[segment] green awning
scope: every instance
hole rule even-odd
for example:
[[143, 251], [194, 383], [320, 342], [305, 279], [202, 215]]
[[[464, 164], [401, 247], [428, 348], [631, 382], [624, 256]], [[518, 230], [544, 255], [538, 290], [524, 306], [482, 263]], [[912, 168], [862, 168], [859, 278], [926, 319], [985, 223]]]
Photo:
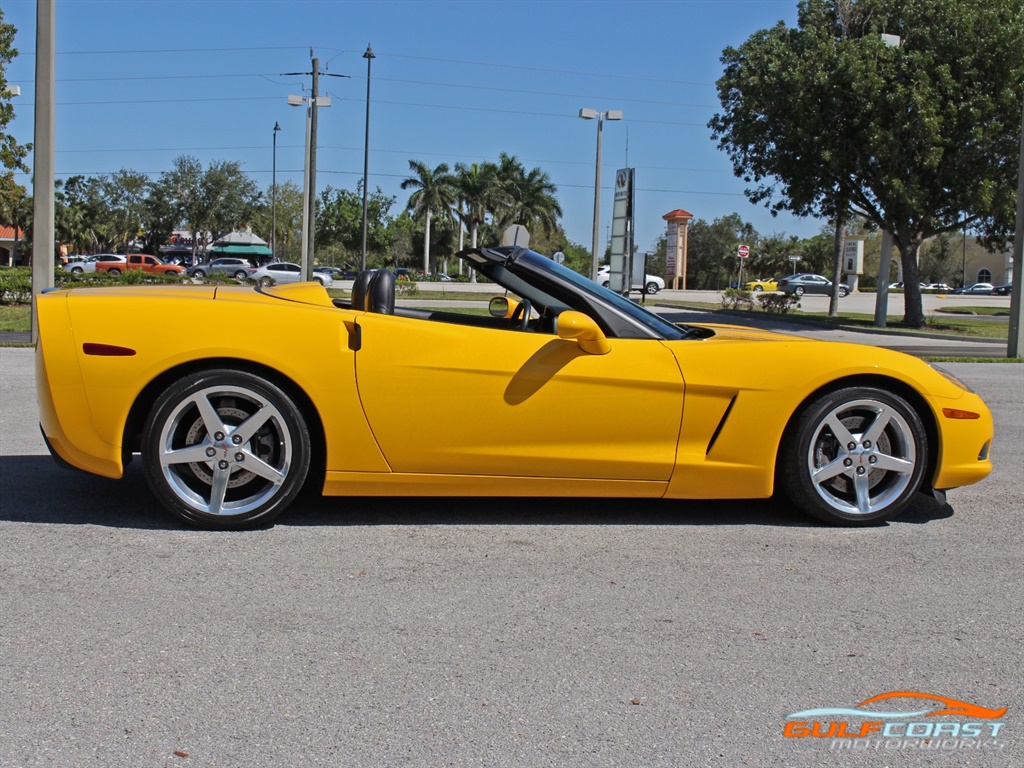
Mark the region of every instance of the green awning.
[[214, 246], [209, 252], [221, 256], [236, 256], [240, 257], [257, 256], [264, 256], [269, 257], [273, 256], [272, 250], [268, 247], [264, 245], [250, 244], [226, 244]]

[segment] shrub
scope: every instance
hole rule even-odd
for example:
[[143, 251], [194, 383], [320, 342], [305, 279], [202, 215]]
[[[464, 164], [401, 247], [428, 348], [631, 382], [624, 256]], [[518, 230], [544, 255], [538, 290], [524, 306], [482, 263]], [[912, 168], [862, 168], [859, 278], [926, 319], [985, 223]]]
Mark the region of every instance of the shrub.
[[751, 292], [749, 291], [731, 288], [727, 288], [724, 292], [721, 302], [724, 309], [741, 310], [752, 310], [754, 306]]
[[762, 311], [778, 314], [784, 314], [791, 310], [800, 307], [800, 298], [794, 295], [781, 293], [764, 293], [756, 297]]
[[32, 277], [30, 268], [22, 267], [0, 268], [0, 304], [26, 304], [31, 302], [32, 292]]

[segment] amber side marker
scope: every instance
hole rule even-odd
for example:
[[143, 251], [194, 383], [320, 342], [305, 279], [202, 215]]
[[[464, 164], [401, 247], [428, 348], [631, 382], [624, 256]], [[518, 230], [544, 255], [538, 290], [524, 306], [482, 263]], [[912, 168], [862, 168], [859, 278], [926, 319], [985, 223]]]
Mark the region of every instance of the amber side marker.
[[83, 353], [87, 355], [100, 356], [132, 356], [136, 355], [136, 350], [120, 346], [98, 343], [83, 343]]
[[980, 419], [980, 414], [974, 412], [963, 410], [948, 408], [942, 408], [943, 415], [950, 419], [972, 420]]

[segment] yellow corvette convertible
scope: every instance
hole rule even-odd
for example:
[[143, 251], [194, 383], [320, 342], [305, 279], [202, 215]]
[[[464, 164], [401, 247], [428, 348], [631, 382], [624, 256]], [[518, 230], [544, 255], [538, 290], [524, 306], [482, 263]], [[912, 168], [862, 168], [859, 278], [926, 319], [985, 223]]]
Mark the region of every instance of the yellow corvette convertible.
[[[894, 517], [922, 490], [940, 491], [982, 480], [989, 472], [993, 421], [983, 401], [955, 378], [912, 357], [878, 348], [825, 342], [738, 327], [675, 325], [529, 249], [504, 247], [466, 250], [459, 255], [497, 287], [487, 316], [397, 307], [391, 271], [362, 272], [348, 300], [332, 299], [317, 282], [274, 287], [150, 286], [54, 290], [38, 297], [40, 340], [36, 353], [41, 426], [50, 450], [62, 463], [114, 479], [137, 454], [154, 495], [175, 515], [192, 524], [216, 529], [260, 525], [284, 510], [308, 481], [330, 496], [462, 496], [635, 497], [671, 499], [764, 498], [780, 491], [805, 512], [835, 524], [869, 524]], [[163, 330], [187, 317], [188, 333], [168, 334]]]

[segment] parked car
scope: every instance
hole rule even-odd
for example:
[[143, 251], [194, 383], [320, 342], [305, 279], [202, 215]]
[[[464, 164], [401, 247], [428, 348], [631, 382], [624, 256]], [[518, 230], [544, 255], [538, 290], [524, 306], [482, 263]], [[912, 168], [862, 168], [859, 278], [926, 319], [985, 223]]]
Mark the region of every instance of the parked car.
[[351, 279], [355, 279], [357, 273], [354, 271], [331, 266], [317, 266], [313, 268], [313, 272], [316, 273], [329, 274], [334, 280]]
[[760, 279], [748, 282], [745, 285], [746, 290], [755, 292], [768, 291], [778, 291], [778, 278], [762, 278]]
[[118, 275], [127, 270], [139, 270], [149, 274], [180, 275], [185, 271], [181, 266], [169, 264], [154, 256], [143, 254], [129, 254], [124, 262], [96, 261], [96, 272], [106, 272], [111, 275]]
[[[272, 262], [258, 268], [250, 275], [250, 279], [256, 280], [262, 285], [294, 283], [302, 281], [301, 267], [297, 264], [285, 262]], [[330, 274], [314, 271], [311, 278], [325, 287], [332, 287], [334, 282]]]
[[115, 254], [95, 254], [84, 259], [84, 260], [69, 262], [61, 266], [63, 270], [73, 274], [92, 273], [96, 271], [98, 262], [103, 262], [118, 263], [123, 265], [126, 261], [126, 257]]
[[[692, 499], [787, 497], [794, 507], [834, 524], [873, 525], [902, 513], [922, 491], [937, 492], [978, 482], [992, 472], [993, 418], [982, 399], [953, 377], [912, 356], [879, 347], [794, 338], [769, 331], [714, 324], [676, 324], [527, 248], [466, 249], [457, 255], [496, 287], [486, 315], [397, 305], [393, 273], [382, 269], [357, 278], [350, 302], [334, 299], [310, 283], [269, 287], [225, 286], [199, 292], [155, 285], [114, 292], [82, 288], [41, 293], [36, 300], [40, 342], [35, 348], [40, 422], [48, 449], [66, 463], [106, 478], [121, 478], [136, 455], [155, 498], [189, 524], [219, 529], [264, 525], [294, 502], [305, 485], [328, 496], [513, 497]], [[429, 405], [410, 416], [395, 405], [410, 392]], [[168, 318], [187, 317], [192, 333], [167, 333]]]
[[[778, 285], [780, 290], [787, 294], [792, 294], [799, 296], [806, 294], [818, 294], [831, 295], [833, 288], [832, 281], [820, 275], [808, 273], [800, 273], [780, 279]], [[846, 285], [840, 284], [838, 290], [839, 297], [844, 297], [849, 293]]]
[[1008, 283], [998, 286], [994, 287], [992, 290], [992, 295], [1003, 295], [1007, 296], [1011, 294], [1012, 290], [1012, 283]]
[[954, 294], [963, 295], [991, 295], [995, 287], [990, 283], [985, 283], [975, 283], [965, 287], [959, 288], [953, 291]]
[[248, 278], [257, 270], [247, 260], [236, 257], [222, 257], [214, 259], [208, 263], [201, 263], [188, 268], [187, 272], [188, 276], [201, 278], [212, 275], [227, 275], [239, 280]]
[[[642, 291], [649, 295], [654, 295], [660, 290], [664, 289], [665, 283], [661, 277], [647, 274], [643, 284], [633, 283], [630, 289], [636, 291]], [[604, 265], [599, 268], [597, 275], [597, 282], [606, 288], [610, 287], [610, 265]]]
[[929, 290], [944, 292], [951, 292], [953, 289], [948, 285], [944, 283], [932, 283], [927, 286], [928, 291]]

